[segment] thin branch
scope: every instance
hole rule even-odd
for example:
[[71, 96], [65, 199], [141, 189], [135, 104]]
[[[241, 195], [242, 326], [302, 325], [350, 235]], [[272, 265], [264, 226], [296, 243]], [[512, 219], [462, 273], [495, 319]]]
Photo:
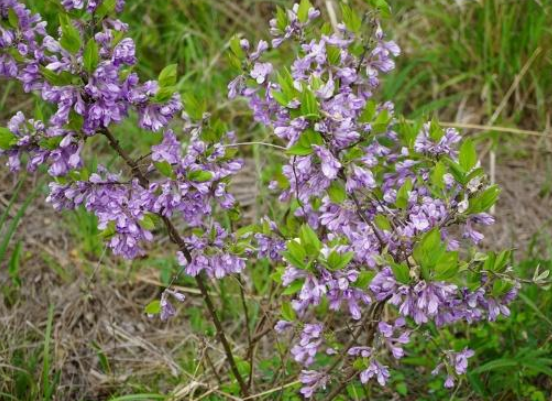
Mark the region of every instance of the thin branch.
[[[245, 382], [238, 369], [233, 354], [232, 349], [227, 339], [222, 325], [219, 319], [214, 305], [207, 289], [205, 278], [201, 275], [197, 275], [195, 279], [216, 329], [217, 335], [223, 346], [230, 368], [239, 384], [242, 396], [246, 397], [249, 393]], [[140, 169], [137, 163], [123, 150], [118, 141], [108, 129], [104, 129], [100, 132], [108, 139], [110, 145], [125, 162], [130, 168], [133, 176], [138, 179], [141, 185], [146, 188], [149, 186], [149, 181]], [[170, 219], [166, 216], [160, 215], [168, 231], [170, 239], [177, 245], [185, 257], [188, 263], [192, 263], [192, 255], [185, 242], [178, 232]]]

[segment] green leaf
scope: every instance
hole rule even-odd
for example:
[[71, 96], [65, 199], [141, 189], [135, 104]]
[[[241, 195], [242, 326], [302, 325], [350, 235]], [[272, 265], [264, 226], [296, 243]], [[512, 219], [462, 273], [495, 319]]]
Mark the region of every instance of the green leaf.
[[172, 179], [173, 177], [174, 179], [175, 175], [171, 164], [165, 161], [161, 161], [163, 162], [155, 162], [154, 165], [157, 170], [164, 176]]
[[186, 93], [183, 98], [183, 100], [185, 107], [185, 112], [193, 119], [197, 120], [201, 120], [207, 108], [206, 102], [204, 100], [200, 100], [190, 93]]
[[431, 182], [437, 189], [441, 190], [445, 189], [444, 176], [446, 173], [446, 169], [445, 165], [441, 162], [439, 161], [432, 170], [431, 173]]
[[386, 0], [366, 0], [371, 6], [377, 9], [378, 9], [380, 16], [385, 19], [391, 18], [392, 15], [391, 8], [387, 2]]
[[230, 48], [234, 55], [239, 59], [241, 59], [245, 57], [245, 55], [244, 51], [241, 46], [240, 42], [240, 38], [236, 35], [234, 35], [231, 39], [229, 43], [230, 44]]
[[358, 33], [362, 27], [362, 20], [356, 12], [350, 7], [348, 5], [342, 4], [341, 8], [343, 21], [348, 30], [354, 33]]
[[410, 271], [407, 265], [403, 263], [400, 264], [393, 264], [392, 263], [391, 268], [397, 281], [403, 284], [409, 284], [411, 280], [410, 275]]
[[326, 47], [326, 51], [329, 63], [332, 65], [337, 65], [339, 62], [341, 58], [341, 49], [336, 46], [328, 45], [327, 43]]
[[340, 259], [338, 265], [334, 266], [335, 270], [341, 270], [347, 267], [349, 264], [353, 259], [355, 255], [355, 252], [350, 251], [340, 255]]
[[159, 314], [161, 311], [161, 304], [159, 300], [155, 300], [151, 302], [145, 307], [145, 313], [151, 315]]
[[140, 226], [144, 229], [148, 231], [151, 231], [155, 229], [155, 222], [153, 218], [150, 215], [146, 214], [139, 222]]
[[507, 293], [512, 289], [514, 285], [510, 282], [505, 280], [498, 279], [494, 281], [492, 291], [493, 296], [499, 298], [503, 296]]
[[296, 280], [288, 286], [286, 288], [282, 293], [282, 295], [293, 295], [300, 291], [302, 288], [304, 284], [304, 280]]
[[8, 21], [11, 26], [16, 29], [18, 29], [19, 25], [19, 18], [13, 8], [9, 8], [8, 13]]
[[357, 280], [354, 282], [353, 286], [357, 288], [361, 288], [364, 289], [368, 287], [372, 281], [376, 274], [376, 272], [374, 271], [368, 270], [370, 271], [361, 271], [359, 276]]
[[282, 305], [281, 310], [281, 314], [284, 320], [291, 322], [295, 321], [297, 316], [290, 302], [284, 302]]
[[395, 388], [397, 392], [398, 393], [403, 396], [406, 396], [408, 392], [406, 383], [404, 382], [400, 382], [396, 384]]
[[484, 212], [490, 209], [497, 201], [501, 191], [497, 185], [493, 185], [488, 188], [484, 191], [475, 197], [470, 200], [470, 204], [466, 213], [469, 214], [475, 214], [479, 213]]
[[335, 271], [341, 270], [348, 266], [348, 265], [355, 256], [355, 252], [347, 252], [342, 254], [336, 251], [332, 251], [329, 256], [327, 260], [327, 266], [330, 270]]
[[0, 127], [0, 149], [5, 150], [9, 149], [17, 139], [17, 138], [8, 128]]
[[277, 8], [276, 15], [276, 25], [278, 29], [282, 32], [284, 32], [288, 24], [288, 18], [286, 12], [282, 7], [278, 6]]
[[115, 223], [112, 221], [111, 220], [108, 224], [107, 228], [103, 230], [99, 233], [99, 237], [105, 240], [106, 240], [112, 237], [116, 234], [117, 231], [116, 230]]
[[379, 229], [386, 231], [391, 231], [392, 227], [390, 221], [386, 216], [382, 214], [375, 215], [374, 222]]
[[470, 140], [465, 140], [460, 149], [459, 158], [459, 163], [466, 172], [470, 172], [477, 162], [477, 155], [474, 143]]
[[87, 43], [84, 52], [83, 58], [84, 66], [85, 70], [89, 73], [93, 73], [96, 69], [98, 65], [99, 61], [99, 47], [97, 43], [93, 37]]
[[169, 86], [167, 87], [160, 87], [155, 95], [153, 99], [154, 102], [160, 103], [164, 103], [166, 102], [173, 97], [173, 95], [177, 92], [177, 88], [174, 86]]
[[359, 121], [363, 123], [367, 123], [372, 122], [375, 116], [377, 108], [377, 103], [373, 100], [369, 100], [366, 104], [364, 109], [360, 117]]
[[286, 260], [294, 266], [300, 269], [305, 269], [306, 267], [305, 260], [307, 256], [306, 251], [303, 246], [294, 240], [291, 240], [286, 242], [287, 251], [283, 252], [282, 254]]
[[301, 0], [297, 13], [297, 17], [300, 22], [305, 24], [308, 20], [308, 14], [309, 10], [313, 7], [309, 0]]
[[296, 144], [285, 152], [289, 155], [294, 155], [303, 156], [308, 155], [313, 153], [312, 145], [323, 145], [323, 139], [320, 133], [311, 129], [307, 129], [300, 135], [299, 139]]
[[59, 18], [62, 32], [62, 36], [60, 40], [60, 45], [66, 50], [71, 53], [76, 54], [81, 49], [82, 45], [81, 35], [78, 29], [73, 25], [71, 20], [67, 16], [63, 16]]
[[458, 252], [445, 252], [437, 262], [435, 266], [435, 274], [434, 279], [440, 281], [446, 281], [450, 280], [456, 276], [459, 270], [458, 256], [459, 258]]
[[107, 15], [112, 13], [115, 11], [116, 5], [117, 0], [104, 0], [96, 10], [95, 13], [96, 18], [100, 19], [100, 20], [107, 16]]
[[196, 170], [197, 171], [192, 171], [187, 174], [187, 178], [191, 181], [200, 182], [206, 182], [210, 181], [213, 177], [212, 173], [208, 171], [204, 171]]
[[320, 118], [320, 114], [319, 105], [316, 97], [312, 91], [306, 87], [304, 87], [302, 92], [300, 102], [301, 100], [301, 114], [308, 119], [316, 119]]
[[163, 69], [159, 75], [158, 80], [159, 85], [161, 88], [172, 87], [176, 85], [177, 81], [177, 74], [178, 64], [172, 64], [167, 66]]
[[446, 246], [442, 243], [440, 231], [436, 228], [435, 228], [424, 234], [420, 242], [414, 247], [413, 256], [417, 263], [419, 263], [422, 269], [422, 274], [426, 280], [427, 279], [431, 270], [435, 268], [436, 265], [446, 253]]
[[330, 186], [327, 191], [330, 199], [332, 203], [338, 204], [342, 204], [347, 198], [347, 194], [344, 185], [338, 181], [332, 181], [331, 185]]
[[70, 73], [66, 71], [62, 71], [60, 74], [56, 74], [56, 73], [43, 66], [39, 66], [42, 75], [51, 85], [56, 86], [65, 86], [77, 84], [83, 82], [79, 77]]
[[380, 134], [386, 132], [392, 119], [392, 117], [387, 109], [383, 109], [378, 115], [375, 121], [374, 121], [371, 126], [373, 135], [374, 134]]
[[308, 255], [315, 257], [317, 257], [320, 251], [322, 244], [317, 235], [315, 231], [308, 225], [304, 224], [300, 230], [300, 236], [301, 242], [303, 246], [306, 250]]
[[413, 148], [421, 126], [423, 124], [420, 122], [411, 123], [406, 121], [403, 116], [400, 121], [397, 127], [398, 134], [402, 140], [409, 149]]
[[412, 181], [409, 177], [401, 187], [397, 193], [396, 201], [395, 203], [397, 207], [401, 209], [405, 209], [408, 205], [409, 193], [412, 189], [413, 186]]
[[440, 126], [436, 118], [433, 118], [430, 124], [429, 135], [432, 140], [436, 142], [440, 141], [441, 139], [444, 135], [444, 131]]

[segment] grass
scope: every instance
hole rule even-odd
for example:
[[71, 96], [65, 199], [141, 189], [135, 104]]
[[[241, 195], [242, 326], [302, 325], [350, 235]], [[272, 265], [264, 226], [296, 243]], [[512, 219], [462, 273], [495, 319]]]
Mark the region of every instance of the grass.
[[550, 119], [549, 112], [552, 100], [549, 95], [552, 88], [552, 75], [544, 73], [552, 67], [552, 10], [549, 3], [535, 0], [517, 1], [504, 0], [462, 1], [457, 2], [438, 0], [422, 2], [408, 0], [395, 2], [399, 18], [397, 39], [406, 51], [406, 56], [402, 57], [395, 76], [386, 83], [386, 95], [396, 99], [396, 104], [399, 109], [415, 115], [425, 108], [443, 112], [450, 118], [455, 118], [465, 105], [476, 110], [473, 118], [484, 124], [490, 119], [524, 68], [528, 68], [497, 120], [501, 124], [519, 126], [537, 130], [545, 130]]
[[[9, 193], [9, 203], [1, 214], [0, 267], [9, 262], [12, 283], [20, 281], [23, 287], [3, 286], [6, 315], [16, 315], [18, 320], [0, 333], [0, 398], [21, 400], [98, 399], [117, 401], [167, 399], [189, 399], [184, 389], [208, 369], [206, 356], [218, 363], [221, 355], [209, 347], [214, 328], [204, 320], [201, 304], [187, 304], [176, 321], [161, 327], [143, 317], [142, 306], [158, 296], [158, 284], [168, 282], [175, 267], [174, 257], [164, 244], [157, 245], [149, 259], [126, 264], [107, 255], [93, 218], [81, 209], [74, 214], [64, 214], [56, 226], [63, 234], [49, 254], [28, 247], [20, 220], [33, 198], [21, 183]], [[549, 129], [552, 100], [552, 7], [548, 1], [476, 0], [393, 0], [397, 17], [391, 24], [392, 35], [404, 50], [396, 71], [384, 81], [384, 97], [395, 100], [396, 108], [412, 117], [434, 113], [449, 121], [507, 126], [540, 131]], [[244, 105], [227, 103], [224, 87], [233, 75], [224, 55], [230, 38], [236, 33], [254, 41], [265, 37], [268, 18], [276, 4], [291, 4], [287, 1], [233, 0], [131, 0], [123, 17], [136, 41], [141, 62], [139, 72], [144, 79], [155, 78], [164, 66], [178, 61], [180, 75], [179, 90], [210, 100], [209, 108], [239, 127], [238, 134], [242, 140], [261, 140], [265, 133], [247, 122]], [[512, 318], [474, 328], [456, 327], [442, 334], [459, 347], [469, 344], [477, 349], [474, 370], [452, 398], [442, 388], [441, 380], [430, 377], [428, 365], [436, 353], [430, 347], [412, 349], [411, 369], [396, 377], [393, 387], [403, 400], [480, 399], [546, 401], [550, 396], [552, 296], [550, 290], [527, 285], [512, 310]], [[478, 132], [479, 141], [500, 138], [501, 154], [539, 176], [546, 175], [537, 203], [550, 198], [550, 160], [547, 141], [529, 142], [525, 137], [505, 136], [492, 132]], [[543, 216], [540, 228], [528, 224], [525, 230], [532, 239], [518, 254], [517, 270], [526, 278], [539, 266], [552, 268], [552, 258], [550, 218]], [[0, 120], [4, 121], [18, 108], [33, 109], [15, 85], [9, 84], [0, 88]], [[117, 129], [124, 147], [139, 154], [156, 139], [129, 122]], [[249, 151], [254, 179], [266, 184], [275, 172], [261, 173], [274, 157], [256, 146]], [[231, 307], [239, 283], [229, 282], [219, 288], [225, 320], [241, 322], [242, 310]], [[56, 15], [46, 1], [30, 0], [26, 3], [43, 13], [55, 25]], [[252, 213], [255, 218], [265, 213], [267, 194], [261, 185]], [[259, 293], [267, 285], [268, 269], [258, 268], [252, 285]], [[252, 299], [248, 304], [251, 321], [259, 317], [260, 305]], [[269, 363], [261, 369], [269, 381], [277, 373]], [[54, 324], [69, 337], [68, 345], [55, 336]], [[363, 392], [349, 389], [350, 399], [361, 399]], [[185, 289], [193, 288], [193, 283], [183, 279], [178, 283]], [[103, 319], [108, 319], [112, 331], [104, 332]], [[62, 348], [72, 357], [61, 357], [55, 348]], [[386, 397], [375, 389], [373, 399]], [[530, 143], [539, 149], [536, 153], [526, 147]], [[101, 140], [92, 144], [102, 150]], [[327, 2], [318, 1], [324, 12]], [[45, 282], [43, 286], [35, 282], [36, 277]], [[101, 162], [114, 163], [108, 156]], [[67, 236], [69, 245], [61, 247]], [[29, 320], [36, 329], [26, 326]]]

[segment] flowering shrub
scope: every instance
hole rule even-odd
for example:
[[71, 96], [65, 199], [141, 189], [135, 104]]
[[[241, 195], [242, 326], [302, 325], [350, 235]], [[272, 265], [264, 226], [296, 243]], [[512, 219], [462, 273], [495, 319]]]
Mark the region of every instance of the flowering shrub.
[[[228, 86], [229, 98], [245, 97], [256, 121], [272, 133], [286, 160], [270, 189], [278, 196], [279, 207], [284, 210], [247, 227], [240, 223], [239, 207], [228, 186], [244, 164], [237, 156], [236, 134], [208, 114], [204, 102], [187, 95], [181, 121], [183, 135], [177, 134], [175, 118], [183, 108], [177, 89], [177, 65], [166, 66], [156, 81], [141, 82], [133, 67], [138, 62], [132, 39], [126, 37], [127, 25], [117, 19], [125, 1], [61, 0], [59, 29], [47, 31], [46, 23], [16, 0], [0, 0], [0, 76], [20, 81], [25, 91], [37, 94], [48, 107], [30, 119], [19, 111], [0, 132], [0, 149], [13, 173], [25, 168], [31, 172], [44, 165], [52, 179], [47, 200], [57, 211], [83, 206], [97, 217], [102, 234], [114, 254], [130, 259], [143, 256], [154, 235], [165, 229], [175, 246], [175, 256], [184, 274], [194, 277], [225, 353], [230, 373], [228, 391], [247, 397], [253, 388], [268, 384], [255, 375], [255, 349], [262, 338], [271, 334], [286, 340], [280, 354], [284, 370], [288, 354], [298, 367], [279, 377], [283, 384], [298, 375], [304, 398], [335, 399], [351, 383], [377, 383], [386, 386], [411, 341], [429, 341], [436, 328], [461, 322], [473, 323], [509, 314], [508, 306], [520, 285], [509, 269], [510, 251], [483, 253], [477, 249], [483, 237], [478, 227], [494, 223], [489, 211], [498, 198], [499, 188], [488, 184], [471, 140], [463, 140], [455, 129], [444, 129], [435, 121], [408, 121], [395, 114], [391, 101], [377, 101], [381, 78], [395, 68], [394, 58], [401, 53], [398, 44], [385, 38], [381, 22], [391, 14], [384, 0], [373, 0], [371, 10], [363, 15], [343, 4], [342, 22], [334, 26], [321, 22], [321, 13], [305, 0], [288, 10], [279, 9], [269, 28], [274, 40], [253, 45], [236, 37], [231, 43], [230, 63], [240, 72]], [[230, 277], [245, 281], [260, 262], [271, 265], [271, 291], [260, 296], [280, 316], [268, 313], [251, 328], [246, 314], [247, 352], [240, 358], [231, 345], [208, 287], [210, 282]], [[163, 134], [148, 154], [133, 159], [121, 146], [110, 128], [136, 115], [139, 128]], [[466, 373], [473, 350], [443, 350], [433, 374], [446, 373], [445, 387], [453, 387], [458, 376]], [[101, 136], [126, 166], [126, 172], [114, 171], [107, 166], [84, 166], [83, 150]], [[173, 301], [185, 301], [170, 285], [156, 301], [146, 307], [146, 312], [165, 320], [177, 313]], [[296, 55], [288, 63], [289, 51]]]

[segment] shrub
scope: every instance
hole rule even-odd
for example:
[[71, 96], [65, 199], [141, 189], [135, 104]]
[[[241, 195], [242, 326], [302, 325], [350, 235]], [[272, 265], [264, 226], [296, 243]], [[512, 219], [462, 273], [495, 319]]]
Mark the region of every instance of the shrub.
[[[57, 211], [83, 206], [98, 218], [98, 227], [114, 254], [129, 259], [143, 256], [156, 235], [166, 232], [175, 245], [175, 256], [182, 268], [159, 299], [146, 307], [146, 313], [168, 319], [176, 313], [175, 302], [185, 298], [172, 287], [180, 273], [194, 278], [227, 358], [229, 375], [224, 380], [226, 390], [247, 397], [253, 388], [281, 388], [298, 377], [304, 398], [336, 399], [350, 383], [374, 381], [385, 387], [390, 379], [390, 365], [399, 371], [406, 343], [431, 341], [436, 329], [462, 321], [474, 324], [509, 314], [508, 306], [520, 286], [509, 266], [511, 251], [482, 253], [477, 246], [483, 238], [477, 227], [494, 223], [489, 211], [499, 197], [499, 188], [489, 184], [479, 163], [473, 142], [463, 139], [455, 129], [442, 129], [436, 120], [408, 121], [395, 114], [391, 100], [378, 101], [377, 93], [381, 77], [393, 69], [400, 50], [396, 42], [386, 40], [381, 22], [391, 14], [384, 0], [373, 0], [369, 11], [362, 14], [343, 4], [341, 24], [322, 23], [319, 11], [306, 0], [288, 10], [279, 9], [270, 24], [272, 43], [262, 41], [254, 45], [236, 37], [231, 43], [230, 61], [240, 73], [228, 86], [229, 98], [246, 97], [256, 122], [274, 132], [274, 141], [256, 144], [280, 149], [285, 160], [269, 189], [278, 195], [277, 211], [253, 225], [241, 225], [239, 205], [228, 188], [242, 167], [235, 133], [207, 112], [205, 103], [189, 94], [184, 97], [185, 110], [177, 120], [183, 104], [176, 89], [177, 65], [166, 66], [156, 81], [141, 82], [133, 68], [138, 62], [133, 41], [126, 36], [127, 25], [116, 18], [125, 1], [62, 0], [59, 29], [48, 33], [45, 23], [17, 0], [0, 0], [0, 75], [20, 82], [26, 92], [38, 94], [43, 105], [31, 120], [19, 111], [0, 132], [0, 148], [14, 174], [25, 166], [31, 172], [44, 164], [51, 179], [48, 200]], [[265, 310], [280, 313], [267, 313], [251, 327], [244, 296], [246, 320], [243, 355], [232, 347], [209, 288], [218, 280], [247, 280], [260, 263], [270, 264], [272, 285], [260, 294]], [[147, 154], [134, 158], [121, 147], [111, 128], [136, 114], [139, 127], [159, 139]], [[467, 371], [471, 349], [443, 349], [433, 375], [444, 373], [448, 389]], [[83, 149], [102, 137], [127, 168], [126, 175], [103, 165], [90, 166], [83, 161]], [[278, 344], [278, 354], [258, 365], [272, 364], [283, 371], [267, 380], [255, 370], [255, 350], [262, 338], [274, 332], [289, 341]], [[296, 56], [287, 61], [285, 46]], [[288, 355], [297, 363], [291, 367], [287, 364]], [[184, 135], [174, 131], [179, 123]]]

